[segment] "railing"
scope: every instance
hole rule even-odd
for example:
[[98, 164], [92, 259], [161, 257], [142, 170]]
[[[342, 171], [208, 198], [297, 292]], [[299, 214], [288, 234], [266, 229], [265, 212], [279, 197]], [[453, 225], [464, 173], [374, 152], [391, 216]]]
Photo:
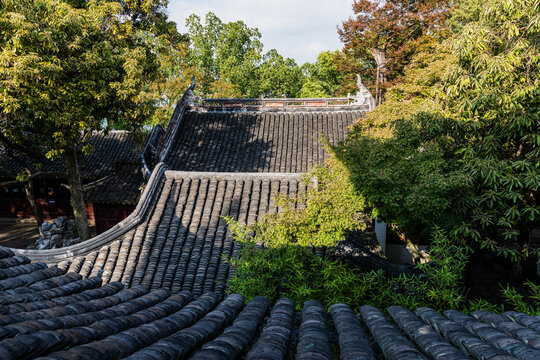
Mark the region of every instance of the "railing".
[[150, 177], [152, 173], [151, 168], [159, 162], [163, 162], [167, 156], [180, 126], [186, 108], [190, 99], [193, 95], [193, 90], [195, 86], [194, 78], [192, 78], [191, 84], [177, 104], [174, 111], [170, 123], [165, 131], [161, 125], [154, 126], [141, 155], [142, 167], [143, 172], [146, 182]]
[[347, 97], [345, 98], [257, 98], [235, 99], [202, 99], [191, 107], [195, 109], [199, 108], [210, 109], [238, 109], [242, 110], [279, 109], [292, 109], [315, 108], [332, 108], [341, 107], [364, 106], [355, 104], [355, 99]]

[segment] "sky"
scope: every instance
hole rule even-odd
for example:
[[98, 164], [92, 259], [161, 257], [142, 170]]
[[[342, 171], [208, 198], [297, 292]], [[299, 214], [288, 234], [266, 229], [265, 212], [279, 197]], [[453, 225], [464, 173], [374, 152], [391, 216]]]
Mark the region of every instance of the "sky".
[[185, 19], [191, 14], [198, 14], [204, 22], [204, 15], [210, 11], [217, 15], [224, 22], [242, 20], [251, 28], [258, 28], [261, 33], [265, 52], [274, 48], [283, 56], [293, 58], [300, 65], [306, 62], [314, 62], [321, 51], [343, 49], [337, 33], [337, 26], [353, 15], [352, 8], [352, 0], [207, 0], [170, 0], [168, 10], [170, 19], [176, 22], [180, 32], [186, 32]]

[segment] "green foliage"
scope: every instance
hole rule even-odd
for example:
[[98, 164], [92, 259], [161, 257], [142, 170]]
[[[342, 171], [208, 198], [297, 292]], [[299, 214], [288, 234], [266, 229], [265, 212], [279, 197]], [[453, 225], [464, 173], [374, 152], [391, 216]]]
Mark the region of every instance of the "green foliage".
[[494, 304], [484, 299], [480, 298], [479, 299], [469, 300], [466, 307], [466, 312], [473, 312], [477, 310], [484, 310], [489, 311], [495, 313], [502, 314], [505, 310], [504, 304]]
[[528, 280], [524, 283], [529, 289], [529, 295], [527, 299], [513, 288], [509, 286], [502, 288], [502, 292], [504, 297], [508, 303], [512, 306], [515, 311], [523, 312], [535, 316], [540, 314], [540, 306], [536, 305], [540, 303], [540, 285], [537, 285], [532, 282]]
[[425, 276], [411, 275], [403, 275], [393, 278], [387, 278], [381, 270], [364, 273], [360, 273], [337, 261], [315, 255], [311, 249], [295, 245], [285, 245], [269, 248], [258, 246], [245, 227], [242, 232], [236, 227], [236, 240], [241, 242], [242, 248], [237, 258], [230, 260], [235, 272], [228, 284], [229, 291], [242, 294], [249, 299], [261, 295], [275, 301], [280, 297], [289, 297], [296, 301], [299, 307], [308, 299], [317, 299], [327, 306], [339, 302], [347, 303], [358, 311], [360, 306], [367, 304], [382, 308], [397, 304], [412, 310], [425, 305], [440, 310], [463, 308], [463, 298], [460, 293], [462, 274], [466, 264], [467, 252], [465, 248], [454, 245], [440, 232], [432, 243], [430, 250], [432, 261], [429, 265], [422, 265]]
[[339, 51], [324, 51], [319, 54], [315, 63], [307, 63], [302, 66], [307, 78], [303, 85], [300, 97], [335, 97], [341, 86], [343, 74], [339, 71], [336, 59], [339, 55]]
[[454, 171], [453, 164], [446, 161], [437, 145], [424, 142], [415, 123], [402, 120], [423, 109], [432, 109], [437, 106], [434, 97], [445, 70], [452, 62], [452, 57], [443, 46], [434, 41], [426, 41], [423, 46], [423, 51], [415, 56], [405, 71], [405, 75], [387, 93], [385, 102], [358, 122], [349, 134], [345, 143], [334, 148], [337, 155], [346, 165], [351, 174], [351, 178], [356, 190], [364, 196], [374, 216], [378, 216], [395, 225], [408, 237], [417, 241], [421, 239], [429, 239], [434, 226], [441, 226], [446, 228], [460, 220], [453, 212], [454, 207], [461, 202], [467, 179], [459, 172]]
[[289, 58], [284, 59], [275, 49], [271, 49], [268, 53], [264, 55], [262, 64], [258, 67], [257, 72], [259, 83], [259, 93], [267, 97], [280, 97], [283, 95], [290, 98], [298, 97], [303, 81], [303, 75], [301, 70], [293, 59]]
[[[279, 207], [279, 212], [267, 216], [252, 227], [252, 232], [268, 247], [276, 247], [292, 244], [307, 247], [334, 246], [344, 239], [347, 231], [357, 229], [363, 226], [358, 219], [358, 214], [364, 207], [364, 199], [354, 193], [352, 184], [349, 180], [348, 173], [341, 163], [330, 158], [327, 166], [317, 166], [304, 180], [305, 184], [310, 184], [306, 193], [300, 195], [295, 199], [277, 196], [275, 205]], [[311, 179], [316, 179], [316, 183], [312, 183]]]
[[158, 95], [150, 88], [152, 84], [163, 79], [154, 42], [166, 40], [170, 46], [176, 46], [181, 40], [172, 23], [168, 22], [162, 11], [165, 1], [117, 2], [103, 0], [66, 2], [58, 0], [3, 0], [0, 9], [0, 126], [2, 130], [0, 140], [9, 148], [18, 150], [34, 158], [66, 156], [66, 171], [78, 233], [83, 240], [86, 236], [86, 220], [79, 173], [75, 153], [79, 145], [83, 145], [94, 130], [101, 130], [106, 119], [108, 128], [120, 127], [138, 131], [154, 112]]
[[250, 299], [256, 296], [264, 296], [274, 301], [281, 297], [288, 297], [295, 300], [299, 308], [306, 301], [310, 299], [317, 299], [328, 305], [338, 302], [354, 304], [359, 297], [356, 273], [338, 262], [317, 256], [308, 248], [292, 245], [286, 245], [265, 249], [256, 246], [254, 241], [242, 242], [242, 249], [238, 258], [230, 260], [235, 269], [234, 276], [229, 280], [228, 285], [230, 291], [241, 294]]
[[430, 250], [432, 261], [429, 265], [423, 265], [425, 276], [410, 275], [389, 279], [381, 272], [360, 273], [337, 261], [315, 255], [313, 247], [335, 247], [348, 231], [358, 226], [356, 215], [363, 205], [363, 199], [357, 195], [342, 164], [331, 159], [330, 166], [317, 168], [318, 187], [311, 187], [306, 197], [299, 201], [306, 204], [302, 207], [297, 201], [281, 199], [277, 203], [280, 207], [279, 212], [259, 221], [254, 225], [247, 227], [228, 218], [229, 226], [235, 238], [242, 245], [237, 258], [230, 259], [235, 275], [229, 280], [228, 287], [231, 292], [238, 292], [249, 298], [262, 294], [273, 300], [285, 296], [294, 299], [299, 306], [308, 299], [317, 299], [327, 306], [337, 302], [347, 303], [357, 310], [361, 305], [370, 304], [382, 308], [398, 303], [411, 309], [421, 306], [430, 306], [438, 309], [459, 308], [463, 300], [459, 293], [461, 279], [469, 250], [451, 243], [442, 231], [437, 231]]
[[363, 59], [365, 64], [373, 65], [368, 69], [369, 76], [375, 78], [375, 101], [381, 105], [384, 93], [392, 81], [403, 74], [403, 69], [417, 52], [418, 40], [426, 36], [440, 38], [445, 38], [447, 34], [446, 22], [452, 2], [448, 0], [434, 0], [412, 1], [395, 0], [391, 1], [367, 0], [353, 0], [352, 8], [355, 15], [344, 22], [338, 29], [339, 38], [344, 44], [344, 53], [353, 53], [355, 58]]
[[419, 307], [427, 306], [439, 310], [464, 308], [464, 299], [460, 292], [462, 279], [469, 252], [468, 248], [456, 245], [450, 240], [442, 230], [435, 228], [432, 241], [429, 250], [431, 262], [417, 266], [423, 271], [422, 275], [404, 275], [394, 278], [386, 278], [381, 271], [364, 274], [361, 279], [363, 289], [367, 289], [360, 299], [363, 303], [382, 308], [398, 304], [406, 308], [413, 310]]
[[262, 55], [261, 33], [255, 28], [251, 28], [241, 21], [225, 23], [211, 12], [206, 15], [204, 25], [197, 15], [190, 15], [186, 21], [190, 41], [188, 62], [200, 76], [200, 90], [204, 97], [290, 97], [331, 97], [339, 93], [344, 96], [342, 89], [343, 76], [336, 60], [340, 52], [322, 51], [314, 64], [306, 63], [300, 68], [292, 58], [285, 58], [273, 49]]
[[303, 98], [323, 98], [328, 97], [321, 83], [317, 81], [310, 78], [307, 78], [305, 82], [302, 85], [302, 87], [300, 91], [300, 97]]
[[[348, 166], [357, 189], [383, 218], [396, 225], [410, 238], [426, 237], [420, 230], [440, 226], [449, 231], [449, 236], [457, 241], [473, 242], [516, 261], [528, 255], [527, 238], [529, 228], [538, 223], [540, 208], [537, 201], [540, 184], [539, 91], [539, 9], [537, 0], [499, 1], [485, 11], [478, 22], [470, 22], [452, 43], [453, 56], [443, 49], [426, 55], [418, 54], [415, 58], [424, 60], [407, 68], [402, 83], [389, 91], [389, 102], [381, 106], [356, 127], [343, 146], [336, 151]], [[434, 70], [449, 69], [445, 74]]]
[[486, 8], [489, 4], [494, 2], [491, 0], [454, 0], [454, 6], [451, 12], [448, 20], [448, 24], [451, 30], [456, 33], [462, 30], [464, 26], [471, 22], [475, 22], [479, 20], [482, 10]]
[[58, 155], [64, 148], [76, 145], [81, 136], [101, 127], [104, 118], [110, 124], [122, 122], [132, 128], [138, 127], [152, 114], [154, 101], [146, 87], [159, 76], [155, 56], [144, 42], [145, 32], [136, 30], [130, 21], [121, 22], [117, 16], [122, 10], [119, 3], [104, 1], [93, 1], [83, 8], [75, 8], [62, 1], [54, 0], [34, 1], [4, 1], [0, 16], [1, 37], [0, 64], [2, 127], [5, 136], [15, 142], [22, 143], [26, 141], [28, 132], [47, 135], [42, 139], [47, 142], [50, 156]]
[[304, 77], [301, 70], [292, 58], [284, 59], [274, 48], [262, 56], [262, 48], [261, 35], [257, 28], [250, 28], [242, 21], [224, 23], [214, 14], [210, 12], [206, 16], [204, 26], [198, 16], [192, 15], [186, 20], [190, 41], [189, 63], [201, 74], [201, 91], [204, 96], [217, 97], [280, 97], [284, 95], [288, 97], [297, 97], [304, 81]]
[[[287, 296], [296, 300], [299, 305], [309, 299], [319, 299], [328, 303], [342, 301], [350, 303], [360, 294], [355, 293], [356, 272], [335, 261], [317, 256], [312, 251], [312, 247], [334, 246], [345, 238], [346, 231], [358, 228], [360, 224], [357, 215], [363, 206], [363, 199], [354, 194], [351, 183], [347, 179], [347, 173], [343, 166], [334, 161], [330, 161], [328, 166], [317, 167], [304, 181], [307, 185], [307, 192], [296, 199], [280, 197], [275, 200], [278, 211], [265, 217], [252, 226], [243, 226], [229, 219], [229, 226], [242, 246], [239, 256], [230, 261], [235, 269], [235, 275], [229, 282], [230, 291], [239, 292], [250, 298], [261, 294], [272, 299], [282, 296]], [[263, 248], [255, 244], [265, 244]], [[316, 178], [316, 182], [311, 181]]]
[[262, 57], [262, 45], [260, 32], [255, 28], [250, 28], [242, 21], [224, 23], [214, 14], [210, 12], [206, 15], [204, 26], [197, 15], [190, 15], [186, 20], [190, 42], [190, 62], [202, 75], [201, 90], [203, 94], [218, 97], [222, 96], [218, 91], [220, 86], [215, 86], [214, 82], [223, 82], [233, 85], [242, 94], [249, 97], [258, 96], [256, 70]]
[[445, 108], [439, 115], [431, 116], [421, 123], [425, 137], [443, 144], [445, 152], [470, 179], [471, 196], [467, 198], [466, 208], [469, 219], [454, 231], [454, 235], [471, 238], [479, 241], [481, 246], [495, 251], [516, 261], [528, 254], [527, 243], [528, 229], [539, 221], [540, 207], [537, 201], [540, 184], [540, 109], [539, 105], [540, 81], [540, 20], [540, 5], [536, 0], [497, 1], [483, 13], [479, 22], [467, 24], [454, 43], [454, 50], [458, 61], [444, 85], [444, 96], [440, 99]]
[[215, 52], [223, 26], [222, 21], [212, 13], [207, 13], [205, 20], [205, 25], [201, 24], [201, 19], [196, 15], [190, 15], [186, 20], [186, 25], [188, 32], [190, 43], [190, 61], [198, 70], [202, 75], [202, 81], [201, 85], [203, 94], [210, 93], [210, 86], [211, 82], [218, 77], [219, 71], [219, 66], [215, 58]]
[[151, 91], [155, 100], [156, 109], [153, 115], [148, 121], [151, 125], [158, 124], [166, 126], [170, 120], [177, 104], [190, 84], [193, 75], [197, 82], [203, 77], [194, 66], [190, 65], [188, 61], [189, 49], [184, 43], [173, 46], [168, 39], [160, 36], [153, 43], [153, 51], [157, 57], [156, 61], [159, 63], [159, 69], [160, 75], [150, 86], [149, 91]]

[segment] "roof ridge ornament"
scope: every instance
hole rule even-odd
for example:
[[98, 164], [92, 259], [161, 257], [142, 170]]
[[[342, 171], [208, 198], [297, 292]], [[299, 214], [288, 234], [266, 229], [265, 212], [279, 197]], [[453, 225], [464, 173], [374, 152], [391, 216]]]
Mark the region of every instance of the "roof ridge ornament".
[[185, 104], [190, 107], [195, 105], [195, 98], [193, 90], [194, 90], [195, 86], [195, 76], [192, 76], [191, 80], [190, 85], [186, 91], [183, 97]]
[[354, 96], [349, 97], [355, 100], [354, 105], [368, 105], [368, 111], [375, 109], [376, 105], [375, 99], [370, 92], [365, 86], [362, 82], [361, 77], [358, 73], [357, 76], [357, 86], [359, 90]]

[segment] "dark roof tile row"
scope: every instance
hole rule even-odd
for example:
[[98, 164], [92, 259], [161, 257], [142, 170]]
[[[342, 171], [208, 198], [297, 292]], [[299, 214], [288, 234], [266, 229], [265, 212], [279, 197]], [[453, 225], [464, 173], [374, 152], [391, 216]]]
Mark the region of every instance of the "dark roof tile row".
[[349, 125], [359, 118], [364, 116], [365, 111], [321, 112], [299, 112], [255, 113], [198, 112], [194, 111], [186, 113], [172, 148], [166, 162], [172, 169], [190, 171], [233, 172], [267, 172], [298, 173], [307, 172], [313, 165], [322, 163], [327, 156], [323, 139], [327, 140], [332, 145], [344, 139]]
[[[150, 289], [142, 284], [127, 288], [118, 281], [103, 285], [100, 277], [83, 279], [76, 273], [58, 274], [49, 278], [47, 288], [20, 295], [18, 289], [28, 289], [27, 285], [20, 282], [14, 270], [3, 280], [10, 290], [0, 291], [0, 346], [0, 358], [6, 360], [39, 358], [54, 359], [111, 359], [154, 360], [187, 358], [198, 359], [232, 359], [236, 358], [278, 360], [296, 355], [297, 359], [333, 359], [339, 355], [340, 359], [375, 359], [381, 352], [388, 359], [539, 359], [540, 344], [539, 319], [522, 313], [510, 312], [499, 315], [483, 310], [467, 314], [452, 309], [441, 314], [429, 308], [419, 308], [414, 313], [398, 306], [388, 308], [389, 317], [370, 305], [361, 307], [361, 317], [344, 304], [331, 305], [329, 315], [318, 301], [306, 301], [301, 314], [296, 312], [294, 301], [280, 298], [272, 308], [265, 297], [257, 297], [246, 303], [242, 295], [232, 294], [224, 297], [214, 292], [208, 292], [196, 298], [186, 290], [176, 294], [164, 289]], [[0, 258], [7, 260], [15, 256], [10, 251], [0, 248]], [[56, 268], [40, 266], [26, 275]], [[335, 345], [334, 330], [340, 341]]]
[[289, 342], [294, 325], [295, 305], [294, 301], [286, 298], [280, 298], [273, 307], [259, 338], [254, 344], [246, 357], [247, 360], [253, 360], [257, 359], [266, 360], [277, 360], [284, 359], [287, 353]]
[[[132, 134], [127, 131], [111, 131], [107, 133], [101, 132], [95, 132], [89, 137], [88, 142], [93, 148], [88, 156], [80, 158], [79, 163], [82, 176], [86, 179], [98, 179], [113, 173], [118, 162], [140, 163], [140, 159], [141, 147], [137, 145]], [[63, 156], [52, 160], [44, 158], [37, 160], [29, 158], [26, 160], [34, 172], [39, 171], [45, 173], [61, 173], [65, 172], [65, 161]], [[22, 166], [17, 162], [10, 158], [5, 150], [0, 147], [0, 172], [5, 177], [14, 177], [23, 170]]]
[[335, 304], [330, 307], [330, 312], [339, 337], [340, 357], [343, 360], [358, 359], [358, 358], [367, 359], [374, 359], [375, 357], [373, 350], [370, 345], [365, 327], [361, 323], [350, 308], [350, 307], [344, 304]]
[[128, 286], [141, 284], [152, 289], [164, 288], [176, 292], [187, 289], [197, 296], [205, 292], [215, 291], [223, 295], [226, 280], [232, 275], [227, 259], [235, 255], [239, 248], [234, 242], [231, 231], [227, 228], [225, 216], [229, 216], [243, 223], [251, 224], [266, 213], [277, 211], [274, 202], [274, 194], [281, 193], [287, 195], [294, 195], [305, 190], [305, 186], [299, 182], [299, 176], [283, 174], [277, 179], [264, 175], [226, 174], [216, 177], [211, 174], [193, 176], [188, 173], [168, 172], [155, 205], [146, 221], [120, 238], [96, 251], [70, 260], [69, 266], [65, 263], [61, 265], [86, 277], [96, 276], [101, 274], [104, 282], [119, 281]]
[[399, 327], [409, 338], [414, 340], [420, 349], [431, 358], [437, 360], [456, 360], [465, 358], [463, 352], [455, 348], [435, 330], [425, 323], [410, 311], [399, 306], [393, 306], [388, 308], [388, 312], [394, 321]]
[[332, 353], [328, 336], [328, 331], [326, 314], [323, 307], [318, 301], [310, 300], [305, 303], [302, 312], [302, 322], [300, 328], [297, 349], [296, 359], [301, 360], [317, 359], [318, 360], [332, 360]]
[[101, 181], [97, 181], [96, 183], [85, 187], [85, 201], [94, 204], [109, 204], [136, 205], [140, 197], [142, 188], [144, 183], [144, 178], [142, 172], [142, 166], [140, 161], [126, 162], [117, 162], [115, 169], [110, 174]]

